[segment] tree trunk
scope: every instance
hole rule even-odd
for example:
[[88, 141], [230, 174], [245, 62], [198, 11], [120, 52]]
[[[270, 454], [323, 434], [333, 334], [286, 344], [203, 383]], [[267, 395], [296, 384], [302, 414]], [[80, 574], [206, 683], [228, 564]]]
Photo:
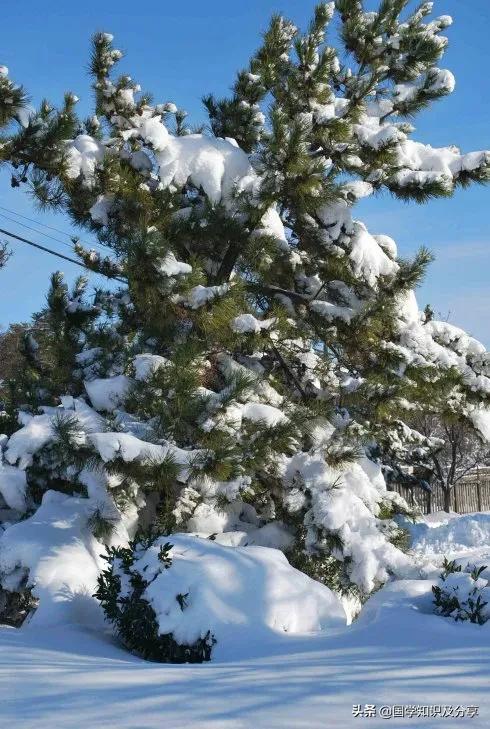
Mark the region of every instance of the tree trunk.
[[449, 512], [451, 511], [451, 489], [446, 487], [444, 487], [444, 511]]

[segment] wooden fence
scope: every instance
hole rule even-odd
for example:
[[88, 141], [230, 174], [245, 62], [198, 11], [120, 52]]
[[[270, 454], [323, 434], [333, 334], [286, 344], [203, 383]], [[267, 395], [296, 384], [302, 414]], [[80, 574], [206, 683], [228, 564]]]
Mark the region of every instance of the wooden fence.
[[[451, 492], [451, 510], [463, 514], [478, 511], [490, 511], [490, 474], [485, 472], [484, 476], [470, 475], [456, 483]], [[393, 482], [389, 488], [398, 492], [407, 502], [411, 506], [419, 508], [422, 513], [426, 514], [438, 511], [444, 510], [444, 492], [440, 486], [434, 485], [430, 492], [420, 487], [408, 487]]]

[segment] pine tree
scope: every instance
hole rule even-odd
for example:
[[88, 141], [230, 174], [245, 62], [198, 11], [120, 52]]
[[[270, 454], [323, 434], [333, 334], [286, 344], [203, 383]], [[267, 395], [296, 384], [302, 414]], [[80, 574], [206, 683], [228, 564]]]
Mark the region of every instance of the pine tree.
[[44, 309], [33, 316], [31, 323], [23, 327], [22, 334], [18, 334], [17, 371], [12, 373], [2, 384], [2, 391], [13, 417], [19, 408], [28, 411], [35, 412], [40, 403], [56, 405], [59, 400], [59, 393], [80, 395], [83, 390], [82, 371], [77, 364], [77, 356], [87, 344], [94, 320], [101, 314], [99, 306], [87, 303], [85, 296], [88, 280], [82, 276], [78, 278], [70, 292], [61, 273], [57, 272], [52, 275]]
[[[369, 593], [407, 560], [399, 548], [403, 536], [391, 517], [408, 506], [385, 486], [385, 478], [424, 481], [436, 443], [409, 426], [415, 412], [457, 416], [475, 428], [486, 428], [490, 371], [484, 347], [460, 330], [418, 310], [414, 292], [432, 258], [424, 248], [411, 260], [400, 259], [391, 237], [371, 234], [351, 213], [358, 199], [383, 191], [415, 203], [453, 194], [457, 187], [490, 179], [490, 153], [431, 147], [413, 140], [409, 118], [455, 88], [452, 73], [437, 67], [448, 42], [442, 33], [452, 20], [447, 16], [428, 20], [433, 3], [424, 3], [410, 15], [407, 0], [382, 0], [377, 12], [365, 12], [359, 0], [319, 4], [305, 34], [281, 16], [274, 17], [248, 67], [238, 74], [230, 99], [203, 98], [213, 133], [191, 133], [184, 112], [171, 103], [155, 104], [128, 75], [116, 78], [112, 71], [122, 55], [107, 32], [93, 38], [91, 68], [96, 100], [95, 115], [83, 123], [75, 117], [76, 96], [68, 94], [59, 112], [45, 102], [24, 128], [3, 142], [0, 159], [13, 166], [15, 179], [30, 186], [42, 204], [60, 209], [113, 250], [106, 260], [76, 244], [76, 252], [91, 269], [128, 283], [97, 295], [98, 324], [92, 320], [85, 341], [71, 337], [65, 293], [57, 300], [64, 329], [56, 347], [67, 347], [59, 395], [70, 394], [55, 411], [47, 408], [11, 437], [6, 452], [9, 461], [27, 469], [33, 506], [47, 484], [60, 483], [99, 499], [103, 489], [111, 509], [141, 508], [163, 534], [177, 528], [209, 534], [240, 531], [244, 541], [280, 546], [295, 564], [341, 591], [354, 585], [361, 595]], [[35, 419], [47, 436], [33, 453], [22, 446]], [[329, 46], [325, 36], [336, 10], [340, 22], [341, 50]]]

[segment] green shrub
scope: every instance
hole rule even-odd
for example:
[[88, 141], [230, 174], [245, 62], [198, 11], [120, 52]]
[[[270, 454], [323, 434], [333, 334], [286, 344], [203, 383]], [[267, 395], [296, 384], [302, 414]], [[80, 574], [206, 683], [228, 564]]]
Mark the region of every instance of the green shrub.
[[486, 565], [471, 569], [468, 567], [464, 572], [461, 566], [452, 561], [445, 559], [443, 565], [443, 570], [440, 576], [439, 584], [433, 586], [435, 612], [440, 615], [452, 618], [456, 621], [468, 621], [481, 625], [485, 623], [490, 617], [490, 613], [486, 608], [488, 601], [484, 597], [490, 597], [490, 588], [487, 581], [481, 577], [482, 572], [486, 569]]
[[[145, 659], [165, 663], [199, 663], [210, 660], [213, 645], [216, 642], [210, 631], [190, 645], [178, 643], [172, 634], [160, 634], [156, 614], [149, 602], [144, 597], [144, 593], [149, 583], [135, 567], [134, 563], [155, 540], [143, 542], [131, 542], [128, 547], [108, 547], [108, 555], [103, 557], [108, 561], [108, 568], [98, 577], [98, 588], [94, 595], [100, 602], [107, 620], [112, 624], [120, 640], [130, 652]], [[157, 574], [172, 567], [172, 560], [169, 554], [172, 546], [169, 542], [160, 547], [158, 559], [161, 565]], [[187, 608], [187, 595], [176, 595], [181, 611]]]

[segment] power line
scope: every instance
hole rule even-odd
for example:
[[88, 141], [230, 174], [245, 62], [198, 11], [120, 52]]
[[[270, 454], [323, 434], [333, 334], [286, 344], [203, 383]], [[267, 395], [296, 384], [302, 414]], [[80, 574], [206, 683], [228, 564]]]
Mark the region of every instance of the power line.
[[73, 245], [67, 242], [54, 237], [37, 229], [0, 212], [0, 216], [5, 219], [16, 224], [34, 232], [38, 234], [38, 235], [42, 235], [71, 249], [73, 249]]
[[[71, 239], [75, 237], [83, 244], [89, 246], [93, 246], [106, 248], [107, 250], [111, 250], [110, 247], [98, 241], [89, 244], [89, 243], [78, 238], [78, 236], [73, 236], [67, 232], [45, 223], [39, 220], [35, 220], [24, 214], [0, 205], [0, 209], [29, 221], [30, 222], [66, 236]], [[65, 245], [71, 245], [63, 241], [62, 241], [41, 231], [35, 230], [40, 234], [50, 238]], [[25, 227], [29, 227], [19, 221], [15, 220], [16, 223]]]
[[[79, 238], [53, 226], [47, 224], [39, 220], [35, 220], [26, 215], [0, 205], [0, 209], [5, 211], [13, 215], [17, 216], [48, 229], [66, 236], [73, 240], [73, 238], [85, 245], [89, 246], [102, 247], [108, 250], [112, 250], [110, 247], [98, 241], [96, 242], [89, 243]], [[17, 220], [11, 220], [17, 224], [35, 231], [37, 233], [58, 242], [71, 247], [72, 244], [63, 241], [37, 229], [32, 228]], [[2, 213], [0, 213], [4, 217], [8, 218]]]
[[[69, 233], [39, 220], [35, 220], [24, 214], [0, 205], [0, 209], [17, 216], [48, 229], [68, 237], [71, 239], [75, 238], [87, 246], [96, 246], [106, 248], [107, 250], [111, 250], [111, 248], [105, 244], [98, 241], [96, 242], [89, 243], [76, 236]], [[59, 242], [60, 240], [40, 231], [36, 231], [43, 235]], [[20, 223], [19, 221], [14, 221]]]
[[[0, 233], [8, 236], [13, 239], [27, 244], [33, 247], [79, 266], [94, 273], [95, 272], [83, 263], [79, 261], [52, 250], [34, 242], [10, 232], [4, 229], [0, 228]], [[124, 279], [117, 276], [110, 277], [102, 273], [98, 275], [102, 275], [110, 279], [114, 279], [123, 283], [127, 283]]]

